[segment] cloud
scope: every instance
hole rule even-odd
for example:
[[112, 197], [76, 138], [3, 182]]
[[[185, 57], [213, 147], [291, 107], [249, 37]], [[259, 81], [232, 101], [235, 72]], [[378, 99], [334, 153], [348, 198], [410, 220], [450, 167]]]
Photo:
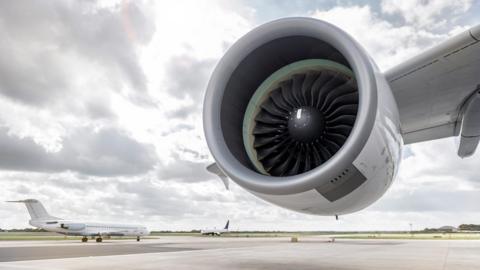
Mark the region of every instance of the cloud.
[[59, 152], [48, 152], [29, 138], [19, 138], [13, 135], [9, 135], [7, 129], [3, 128], [0, 131], [0, 168], [6, 170], [25, 171], [48, 172], [53, 172], [72, 171], [87, 175], [106, 176], [131, 175], [142, 174], [152, 169], [156, 162], [156, 157], [153, 148], [153, 146], [139, 143], [129, 137], [121, 131], [116, 129], [103, 129], [96, 131], [89, 128], [85, 128], [77, 130], [63, 140], [63, 146]]
[[97, 91], [98, 82], [102, 82], [119, 92], [126, 88], [121, 83], [126, 83], [130, 91], [146, 92], [146, 78], [137, 58], [137, 44], [146, 44], [154, 34], [154, 27], [144, 13], [141, 7], [133, 2], [109, 7], [99, 7], [93, 2], [63, 1], [51, 1], [47, 3], [20, 0], [13, 2], [0, 2], [0, 29], [4, 41], [0, 45], [0, 50], [4, 53], [0, 54], [0, 93], [14, 100], [35, 106], [46, 106], [56, 102], [64, 102], [71, 97], [78, 98], [83, 90]]
[[105, 119], [112, 120], [116, 118], [117, 117], [110, 106], [109, 101], [101, 98], [97, 98], [85, 103], [86, 104], [86, 109], [88, 117], [95, 120], [98, 119]]
[[217, 177], [212, 174], [207, 172], [206, 167], [213, 162], [209, 161], [207, 156], [200, 156], [199, 152], [192, 151], [196, 157], [194, 158], [190, 158], [185, 155], [180, 154], [173, 151], [171, 161], [160, 166], [158, 173], [159, 179], [166, 180], [174, 180], [184, 182], [191, 182], [191, 183], [204, 181], [214, 179]]
[[420, 144], [412, 145], [411, 149], [415, 157], [405, 159], [402, 165], [407, 168], [399, 175], [404, 179], [410, 179], [415, 177], [417, 182], [426, 183], [433, 181], [444, 183], [455, 182], [451, 185], [445, 188], [463, 187], [459, 184], [477, 185], [480, 188], [480, 177], [474, 168], [480, 163], [480, 151], [478, 151], [471, 157], [463, 159], [457, 156], [457, 148], [458, 146], [452, 138], [427, 142]]
[[189, 1], [181, 0], [173, 2], [156, 2], [156, 32], [143, 54], [143, 64], [151, 87], [156, 90], [151, 92], [159, 101], [162, 111], [166, 113], [168, 117], [191, 121], [200, 116], [204, 95], [209, 78], [216, 63], [232, 43], [253, 27], [250, 19], [253, 14], [245, 5], [239, 5], [238, 1]]
[[364, 47], [378, 64], [382, 70], [392, 67], [418, 54], [424, 50], [448, 38], [448, 33], [434, 33], [421, 28], [420, 30], [415, 26], [410, 24], [398, 26], [384, 19], [379, 14], [374, 12], [370, 6], [355, 6], [335, 7], [328, 10], [317, 10], [310, 14], [312, 17], [332, 23], [348, 33]]
[[[2, 189], [0, 200], [34, 198], [42, 200], [49, 211], [60, 217], [123, 222], [137, 220], [153, 229], [197, 229], [222, 226], [227, 219], [231, 219], [232, 229], [295, 230], [354, 230], [409, 229], [409, 223], [414, 223], [414, 229], [477, 222], [480, 218], [476, 194], [480, 188], [475, 169], [479, 161], [478, 155], [470, 159], [461, 160], [455, 156], [455, 144], [450, 139], [409, 146], [397, 180], [386, 195], [366, 210], [339, 218], [310, 216], [286, 210], [263, 201], [231, 182], [230, 192], [225, 191], [221, 181], [204, 170], [212, 161], [203, 137], [201, 113], [203, 94], [214, 65], [232, 43], [260, 22], [287, 16], [310, 16], [328, 21], [339, 26], [360, 42], [384, 70], [413, 56], [467, 27], [457, 20], [461, 17], [471, 17], [470, 23], [478, 20], [475, 12], [469, 9], [464, 15], [461, 2], [421, 1], [417, 4], [429, 6], [410, 10], [404, 2], [386, 2], [360, 5], [349, 1], [312, 2], [284, 1], [275, 7], [270, 4], [247, 1], [184, 1], [128, 2], [126, 7], [118, 3], [102, 2], [55, 1], [44, 3], [22, 1], [0, 3], [0, 30], [4, 34], [0, 47], [5, 54], [0, 55], [0, 182]], [[22, 205], [1, 205], [0, 212], [0, 227], [27, 227], [27, 213]]]
[[166, 113], [173, 118], [185, 119], [194, 114], [200, 114], [205, 93], [209, 77], [213, 70], [216, 61], [212, 59], [202, 59], [186, 54], [183, 54], [172, 57], [166, 64], [166, 80], [164, 84], [167, 88], [167, 92], [170, 96], [182, 101], [183, 105], [179, 106]]
[[474, 169], [480, 161], [480, 152], [470, 158], [462, 159], [456, 155], [456, 146], [452, 138], [411, 145], [407, 148], [410, 153], [401, 163], [397, 180], [387, 194], [366, 211], [378, 212], [403, 213], [423, 213], [430, 216], [439, 214], [457, 216], [454, 220], [460, 221], [470, 215], [479, 211], [479, 200], [477, 195], [480, 190], [480, 179]]
[[69, 131], [86, 126], [103, 126], [116, 125], [119, 120], [118, 113], [124, 109], [118, 106], [118, 100], [123, 99], [130, 103], [141, 103], [143, 107], [150, 100], [147, 87], [148, 81], [142, 66], [140, 56], [141, 51], [149, 42], [155, 32], [155, 25], [152, 20], [153, 15], [146, 2], [136, 1], [99, 2], [95, 1], [51, 1], [44, 3], [33, 1], [20, 0], [15, 2], [0, 2], [0, 31], [2, 35], [0, 62], [0, 126], [8, 127], [10, 134], [23, 138], [31, 138], [48, 151], [57, 151], [61, 148], [63, 139]]
[[445, 0], [415, 0], [393, 1], [383, 0], [381, 3], [381, 8], [383, 13], [400, 15], [406, 23], [413, 25], [419, 28], [437, 29], [441, 26], [445, 26], [446, 22], [454, 17], [464, 14], [473, 5], [473, 0], [443, 1]]
[[203, 98], [209, 76], [213, 70], [214, 65], [216, 61], [212, 59], [200, 59], [187, 55], [179, 55], [181, 56], [176, 56], [170, 59], [166, 66], [166, 75], [170, 80], [168, 92], [173, 96], [181, 99], [184, 98], [189, 97], [195, 101], [200, 103], [202, 98]]
[[403, 212], [412, 212], [423, 213], [434, 212], [467, 213], [472, 212], [472, 213], [480, 211], [480, 206], [478, 196], [478, 190], [440, 190], [433, 185], [428, 188], [421, 188], [409, 192], [405, 192], [400, 196], [389, 196], [380, 204], [376, 205], [369, 210], [374, 211]]

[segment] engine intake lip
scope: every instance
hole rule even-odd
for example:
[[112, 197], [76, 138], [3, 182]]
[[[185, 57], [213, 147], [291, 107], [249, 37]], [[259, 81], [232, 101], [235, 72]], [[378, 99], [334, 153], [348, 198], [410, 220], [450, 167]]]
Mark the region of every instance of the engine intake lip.
[[[285, 18], [262, 25], [248, 33], [236, 42], [227, 52], [217, 65], [208, 84], [204, 102], [204, 113], [203, 117], [206, 140], [211, 152], [221, 169], [238, 184], [245, 188], [254, 192], [275, 195], [291, 194], [303, 192], [316, 188], [338, 175], [341, 171], [350, 166], [363, 148], [372, 131], [375, 120], [377, 108], [377, 89], [373, 64], [361, 46], [342, 30], [328, 23], [319, 20], [308, 18]], [[260, 174], [234, 156], [226, 141], [233, 138], [226, 138], [222, 129], [222, 104], [227, 86], [232, 76], [244, 59], [261, 46], [275, 40], [294, 36], [301, 36], [313, 38], [331, 45], [348, 61], [349, 66], [355, 74], [359, 95], [359, 103], [357, 115], [354, 126], [346, 142], [336, 154], [327, 162], [316, 168], [304, 173], [292, 176], [276, 177]], [[243, 146], [243, 141], [238, 142]]]

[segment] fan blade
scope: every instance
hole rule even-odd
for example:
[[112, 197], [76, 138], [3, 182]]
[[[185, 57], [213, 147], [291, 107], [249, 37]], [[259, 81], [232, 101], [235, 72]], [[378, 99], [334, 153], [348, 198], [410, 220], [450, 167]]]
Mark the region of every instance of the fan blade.
[[273, 168], [271, 169], [270, 173], [274, 175], [278, 175], [281, 176], [285, 175], [286, 172], [290, 163], [294, 156], [292, 154], [288, 154], [286, 159], [283, 160], [283, 161]]
[[350, 115], [342, 115], [335, 118], [326, 121], [328, 125], [332, 125], [333, 126], [343, 124], [349, 125], [353, 126], [354, 122], [355, 122], [356, 116]]
[[352, 129], [352, 126], [346, 125], [336, 125], [338, 126], [326, 127], [326, 132], [331, 133], [337, 133], [341, 134], [345, 136], [348, 136], [350, 133]]
[[325, 135], [327, 139], [334, 142], [340, 148], [341, 145], [343, 145], [347, 138], [347, 137], [341, 134], [335, 133], [326, 133], [326, 135]]
[[357, 114], [358, 106], [357, 104], [346, 104], [348, 105], [343, 105], [336, 107], [336, 109], [327, 114], [325, 114], [325, 118], [328, 119], [333, 119], [342, 115], [351, 115], [355, 116]]
[[262, 123], [257, 122], [253, 130], [253, 135], [270, 134], [276, 134], [283, 133], [281, 132], [287, 128], [285, 126], [285, 128], [277, 126], [273, 126], [261, 124]]
[[356, 93], [356, 89], [354, 87], [351, 83], [347, 82], [333, 89], [332, 88], [326, 97], [325, 96], [325, 101], [320, 109], [323, 111], [327, 111], [326, 107], [330, 106], [334, 100], [342, 96], [349, 94], [354, 94]]
[[293, 80], [292, 91], [291, 93], [293, 97], [298, 105], [306, 104], [306, 103], [303, 97], [301, 90], [305, 77], [305, 75], [303, 74], [295, 74], [297, 75], [293, 75]]
[[277, 150], [283, 146], [288, 143], [289, 139], [288, 138], [274, 145], [270, 146], [269, 145], [262, 147], [256, 148], [258, 157], [259, 160], [261, 161], [270, 155], [271, 155], [278, 151]]
[[286, 135], [283, 133], [279, 134], [276, 134], [272, 136], [273, 135], [265, 136], [258, 136], [255, 138], [254, 145], [255, 148], [261, 147], [266, 145], [269, 144], [277, 142], [277, 143], [284, 139]]
[[312, 105], [310, 104], [311, 100], [312, 86], [315, 81], [319, 76], [319, 73], [317, 72], [308, 72], [305, 78], [301, 87], [301, 92], [303, 100], [305, 105]]
[[264, 102], [261, 106], [262, 109], [273, 115], [280, 117], [288, 118], [289, 113], [285, 110], [275, 104], [272, 97], [270, 97], [268, 101], [269, 102]]
[[299, 107], [299, 105], [296, 101], [292, 94], [292, 80], [290, 80], [282, 84], [281, 89], [282, 96], [287, 103], [292, 107], [297, 108], [295, 107]]
[[260, 122], [268, 124], [282, 124], [286, 125], [287, 123], [286, 119], [276, 115], [273, 115], [269, 113], [265, 110], [261, 110], [257, 115], [255, 118], [256, 123], [257, 122]]

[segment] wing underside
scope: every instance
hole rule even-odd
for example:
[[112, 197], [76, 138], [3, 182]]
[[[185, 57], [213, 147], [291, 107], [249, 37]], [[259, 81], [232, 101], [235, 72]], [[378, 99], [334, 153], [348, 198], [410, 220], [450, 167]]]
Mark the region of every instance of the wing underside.
[[479, 25], [425, 52], [420, 55], [401, 64], [386, 72], [386, 77], [390, 84], [399, 108], [403, 137], [406, 144], [460, 135], [464, 146], [471, 150], [463, 153], [472, 152], [472, 147], [476, 147], [476, 142], [480, 137], [480, 126], [475, 124], [480, 121], [479, 109], [477, 109], [480, 104], [474, 100], [480, 98], [480, 25]]

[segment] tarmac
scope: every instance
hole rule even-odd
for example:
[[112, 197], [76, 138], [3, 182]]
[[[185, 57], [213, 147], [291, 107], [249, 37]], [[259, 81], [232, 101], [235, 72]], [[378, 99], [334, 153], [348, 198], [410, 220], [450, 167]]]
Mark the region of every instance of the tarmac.
[[134, 240], [106, 240], [102, 243], [91, 242], [83, 243], [76, 241], [0, 241], [0, 269], [171, 269], [179, 270], [188, 269], [249, 269], [280, 270], [284, 269], [349, 270], [403, 269], [440, 270], [457, 270], [480, 269], [480, 240], [356, 240], [338, 239], [332, 244], [324, 237], [300, 237], [297, 243], [290, 242], [290, 238], [173, 237], [161, 237], [157, 239], [142, 239], [141, 243]]

